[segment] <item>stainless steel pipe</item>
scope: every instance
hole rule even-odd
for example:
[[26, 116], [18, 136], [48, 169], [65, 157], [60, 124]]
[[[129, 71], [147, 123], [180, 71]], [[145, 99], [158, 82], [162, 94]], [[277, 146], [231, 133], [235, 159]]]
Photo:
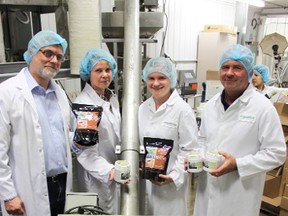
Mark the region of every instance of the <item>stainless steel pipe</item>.
[[121, 150], [121, 158], [129, 162], [131, 169], [131, 182], [127, 185], [121, 186], [121, 215], [139, 215], [139, 196], [138, 192], [139, 182], [139, 146], [138, 123], [138, 109], [140, 101], [140, 71], [141, 73], [140, 64], [139, 23], [140, 12], [139, 14], [139, 1], [131, 0], [126, 0], [125, 3], [124, 28], [124, 55], [123, 78], [123, 88], [122, 119], [122, 132], [121, 139], [122, 137]]

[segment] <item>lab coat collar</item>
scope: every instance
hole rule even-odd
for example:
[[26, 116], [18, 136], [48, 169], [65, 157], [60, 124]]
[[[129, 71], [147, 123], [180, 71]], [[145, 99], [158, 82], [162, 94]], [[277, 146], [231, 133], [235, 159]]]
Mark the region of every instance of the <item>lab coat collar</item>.
[[[89, 83], [86, 83], [84, 88], [83, 91], [85, 90], [89, 96], [90, 98], [94, 98], [95, 100], [95, 105], [102, 106], [103, 106], [103, 105], [106, 101], [97, 94], [96, 92]], [[112, 95], [109, 102], [111, 101], [111, 98], [116, 97], [116, 96], [113, 91], [112, 92], [109, 88], [108, 90], [112, 93]]]
[[255, 90], [252, 85], [250, 82], [247, 88], [244, 92], [237, 100], [241, 101], [243, 103], [247, 104], [249, 101], [251, 97], [251, 96], [255, 91]]
[[[176, 89], [175, 89], [170, 96], [167, 101], [162, 104], [158, 109], [157, 111], [159, 111], [165, 109], [166, 109], [167, 106], [173, 106], [173, 104], [175, 104], [179, 95]], [[151, 111], [156, 112], [155, 106], [155, 102], [153, 98], [153, 96], [152, 96], [147, 100], [149, 100], [148, 102], [149, 108], [150, 106]]]
[[[37, 117], [38, 119], [38, 115], [34, 98], [33, 97], [31, 90], [26, 80], [25, 71], [29, 69], [26, 67], [25, 67], [14, 77], [15, 79], [15, 84], [16, 88], [18, 88], [23, 96], [28, 102], [31, 106]], [[55, 91], [56, 95], [59, 106], [59, 107], [63, 107], [64, 103], [63, 102], [68, 98], [64, 98], [67, 96], [66, 95], [61, 93], [61, 88], [57, 86], [56, 82], [52, 79], [50, 81], [50, 85], [52, 85]]]
[[26, 80], [26, 77], [24, 73], [25, 70], [29, 70], [27, 69], [29, 68], [25, 67], [15, 76], [15, 84], [16, 88], [18, 88], [23, 96], [28, 102], [31, 106], [33, 110], [36, 114], [38, 116], [36, 108], [36, 105], [33, 96]]
[[[255, 90], [251, 83], [250, 82], [247, 88], [239, 98], [234, 101], [231, 105], [234, 104], [239, 101], [240, 102], [247, 104], [249, 101], [251, 97], [251, 93], [252, 95], [254, 91], [255, 93]], [[214, 97], [214, 101], [215, 100], [221, 101], [221, 95], [224, 90], [222, 92], [218, 93], [218, 95]]]

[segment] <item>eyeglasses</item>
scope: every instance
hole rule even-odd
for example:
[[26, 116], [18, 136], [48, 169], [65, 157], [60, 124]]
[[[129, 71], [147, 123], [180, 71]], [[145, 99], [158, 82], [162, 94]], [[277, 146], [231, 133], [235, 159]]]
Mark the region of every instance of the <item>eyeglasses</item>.
[[40, 49], [39, 51], [48, 59], [49, 59], [49, 61], [56, 56], [57, 60], [60, 61], [64, 61], [64, 56], [60, 54], [55, 54], [53, 51], [49, 50], [44, 50], [44, 51]]

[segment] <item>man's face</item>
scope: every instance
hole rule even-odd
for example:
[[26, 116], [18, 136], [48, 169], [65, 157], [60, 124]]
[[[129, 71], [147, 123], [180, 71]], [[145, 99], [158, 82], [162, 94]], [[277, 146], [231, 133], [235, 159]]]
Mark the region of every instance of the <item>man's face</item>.
[[245, 91], [248, 85], [248, 74], [246, 70], [242, 64], [240, 62], [232, 60], [229, 60], [223, 64], [220, 70], [220, 80], [224, 88], [227, 93], [240, 94]]
[[60, 70], [63, 58], [63, 54], [62, 47], [59, 45], [53, 45], [49, 46], [43, 47], [33, 56], [29, 66], [29, 69], [33, 76], [35, 76], [41, 79], [49, 80], [53, 78], [59, 71]]
[[253, 86], [257, 88], [258, 89], [263, 90], [264, 82], [262, 78], [259, 74], [254, 72], [253, 74], [252, 81]]

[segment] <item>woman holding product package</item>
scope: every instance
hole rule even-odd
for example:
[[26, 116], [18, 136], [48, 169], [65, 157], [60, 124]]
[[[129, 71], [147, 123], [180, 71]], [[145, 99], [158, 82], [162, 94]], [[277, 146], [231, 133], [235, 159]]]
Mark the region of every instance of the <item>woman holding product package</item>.
[[148, 137], [173, 140], [173, 148], [170, 154], [166, 175], [158, 174], [162, 181], [153, 181], [155, 180], [146, 181], [146, 192], [148, 209], [145, 210], [145, 214], [160, 215], [187, 215], [187, 200], [188, 184], [187, 180], [188, 174], [183, 170], [184, 162], [187, 153], [191, 150], [196, 147], [197, 141], [197, 127], [195, 115], [192, 109], [179, 95], [175, 89], [177, 81], [176, 69], [172, 63], [168, 58], [160, 57], [149, 59], [143, 71], [143, 78], [147, 85], [147, 88], [152, 96], [139, 106], [139, 135], [142, 146], [144, 137]]
[[112, 55], [103, 49], [97, 48], [89, 50], [82, 59], [80, 66], [80, 78], [87, 83], [86, 84], [83, 90], [73, 103], [98, 106], [102, 106], [103, 110], [100, 123], [98, 129], [99, 143], [90, 147], [82, 147], [79, 145], [73, 145], [74, 149], [77, 155], [77, 160], [81, 166], [78, 166], [78, 180], [81, 191], [88, 192], [94, 192], [98, 194], [99, 198], [99, 206], [109, 213], [114, 214], [118, 214], [119, 203], [119, 191], [117, 190], [117, 186], [114, 180], [114, 164], [116, 160], [115, 146], [120, 143], [120, 128], [121, 120], [117, 96], [108, 88], [114, 77], [117, 72], [117, 65]]

